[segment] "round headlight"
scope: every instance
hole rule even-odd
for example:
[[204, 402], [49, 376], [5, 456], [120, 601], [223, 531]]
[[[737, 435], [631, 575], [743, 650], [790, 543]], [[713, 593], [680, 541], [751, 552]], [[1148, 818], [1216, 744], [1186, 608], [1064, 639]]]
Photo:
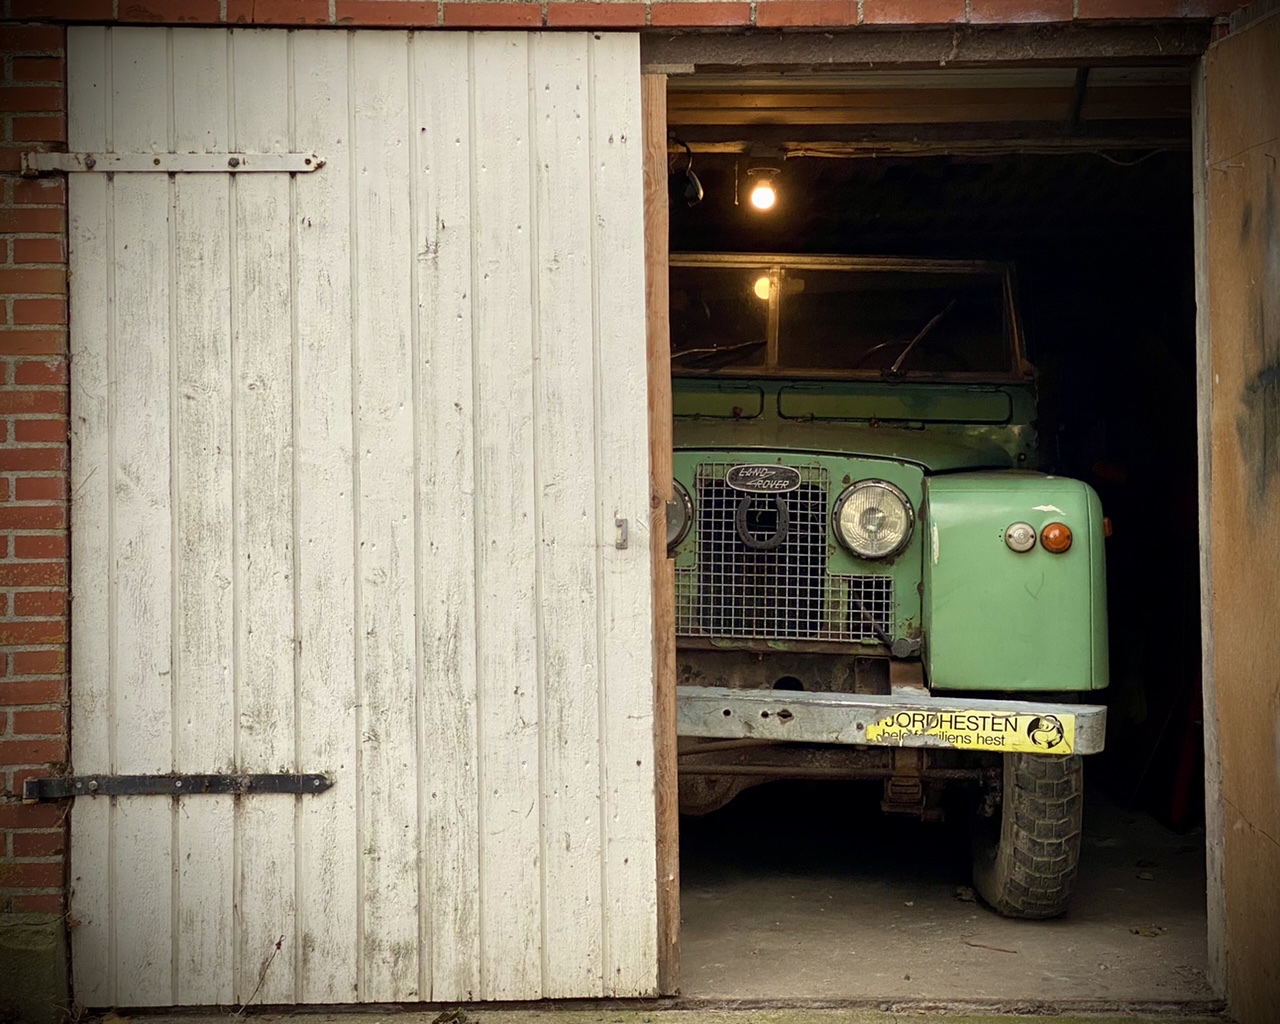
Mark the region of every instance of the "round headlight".
[[691, 499], [686, 489], [677, 481], [673, 481], [673, 497], [667, 504], [666, 516], [667, 544], [668, 550], [672, 550], [682, 542], [688, 533], [692, 522], [693, 508]]
[[884, 558], [896, 553], [906, 545], [912, 531], [914, 514], [911, 504], [905, 493], [893, 484], [880, 480], [863, 480], [849, 487], [838, 498], [833, 515], [834, 530], [841, 543], [857, 556], [868, 559]]

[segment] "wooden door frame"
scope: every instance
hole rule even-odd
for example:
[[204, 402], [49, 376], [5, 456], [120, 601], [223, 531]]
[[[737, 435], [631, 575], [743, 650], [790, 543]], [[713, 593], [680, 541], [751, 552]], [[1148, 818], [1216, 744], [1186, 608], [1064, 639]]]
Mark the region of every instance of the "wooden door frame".
[[1196, 270], [1197, 459], [1199, 476], [1201, 623], [1205, 765], [1208, 981], [1216, 996], [1226, 998], [1225, 895], [1222, 858], [1224, 839], [1216, 690], [1214, 685], [1211, 563], [1209, 559], [1212, 366], [1208, 315], [1206, 205], [1207, 135], [1203, 55], [1209, 44], [1208, 23], [1147, 29], [1074, 27], [1036, 40], [1037, 60], [1027, 60], [1027, 42], [1017, 30], [967, 34], [958, 50], [955, 37], [921, 30], [881, 35], [696, 35], [642, 36], [641, 60], [644, 149], [647, 327], [650, 435], [654, 637], [659, 963], [660, 992], [676, 992], [679, 968], [678, 796], [675, 713], [674, 573], [665, 549], [665, 505], [671, 494], [672, 415], [670, 373], [668, 289], [669, 227], [666, 136], [666, 75], [695, 73], [698, 66], [731, 66], [741, 73], [756, 69], [764, 74], [817, 61], [833, 67], [856, 67], [872, 59], [885, 68], [938, 67], [938, 48], [948, 48], [949, 66], [1050, 65], [1079, 62], [1101, 65], [1144, 64], [1177, 59], [1194, 60], [1192, 91], [1192, 149], [1194, 239]]
[[669, 242], [666, 75], [642, 74], [642, 90], [646, 329], [650, 463], [650, 547], [653, 586], [655, 786], [657, 826], [656, 839], [658, 966], [658, 991], [664, 995], [676, 994], [679, 975], [679, 879], [674, 567], [666, 552], [666, 506], [672, 495], [673, 422], [669, 330], [668, 280]]

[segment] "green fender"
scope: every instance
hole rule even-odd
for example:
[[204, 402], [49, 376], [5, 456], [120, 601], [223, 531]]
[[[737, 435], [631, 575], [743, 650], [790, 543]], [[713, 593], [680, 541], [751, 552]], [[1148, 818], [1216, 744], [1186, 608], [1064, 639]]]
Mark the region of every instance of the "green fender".
[[[1093, 489], [1080, 481], [1022, 471], [991, 471], [936, 476], [925, 480], [923, 609], [925, 669], [932, 690], [1002, 691], [1082, 691], [1104, 688], [1108, 682], [1104, 528], [1100, 501]], [[1068, 525], [1074, 538], [1070, 549], [1058, 555], [1045, 550], [1038, 535], [1054, 521]], [[1016, 553], [1005, 544], [1005, 530], [1015, 522], [1029, 523], [1037, 532], [1036, 546], [1024, 553]]]

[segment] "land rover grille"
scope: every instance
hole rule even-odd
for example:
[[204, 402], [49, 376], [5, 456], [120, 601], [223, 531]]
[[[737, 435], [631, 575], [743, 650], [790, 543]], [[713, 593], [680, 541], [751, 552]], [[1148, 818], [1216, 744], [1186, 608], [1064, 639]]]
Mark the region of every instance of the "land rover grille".
[[[741, 538], [735, 517], [744, 495], [725, 484], [725, 475], [733, 463], [705, 463], [698, 466], [695, 478], [696, 568], [677, 568], [677, 635], [691, 637], [843, 641], [853, 642], [874, 638], [877, 630], [892, 634], [893, 577], [878, 575], [828, 575], [829, 478], [825, 468], [802, 467], [800, 488], [781, 496], [786, 505], [788, 525], [784, 541], [769, 551], [750, 546]], [[766, 543], [777, 533], [779, 516], [773, 495], [750, 496], [746, 517], [747, 534], [757, 544]]]

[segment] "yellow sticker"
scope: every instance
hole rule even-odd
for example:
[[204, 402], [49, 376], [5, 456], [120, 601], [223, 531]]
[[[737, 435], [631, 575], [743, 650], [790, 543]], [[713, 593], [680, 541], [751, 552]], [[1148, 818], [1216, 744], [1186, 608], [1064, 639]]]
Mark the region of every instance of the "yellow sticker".
[[997, 712], [966, 710], [927, 710], [906, 708], [890, 714], [866, 728], [867, 742], [883, 745], [901, 745], [916, 737], [928, 737], [955, 749], [986, 750], [1013, 753], [1069, 754], [1074, 750], [1075, 715], [1029, 714], [1006, 714]]

